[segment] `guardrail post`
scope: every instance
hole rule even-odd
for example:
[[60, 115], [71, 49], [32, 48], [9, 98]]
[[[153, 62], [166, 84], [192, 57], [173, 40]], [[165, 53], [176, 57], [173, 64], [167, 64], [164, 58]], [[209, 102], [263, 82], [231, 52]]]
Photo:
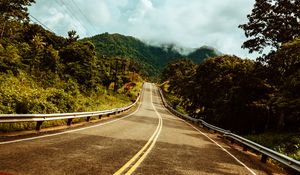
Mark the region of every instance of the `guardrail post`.
[[40, 131], [42, 123], [44, 122], [42, 121], [37, 121], [36, 127], [36, 131]]
[[243, 147], [243, 151], [247, 151], [248, 150], [247, 146], [244, 145]]
[[86, 121], [89, 122], [90, 121], [90, 117], [87, 117]]
[[262, 154], [261, 158], [261, 162], [266, 163], [268, 158], [266, 155]]
[[99, 119], [101, 119], [102, 115], [99, 115]]
[[69, 127], [72, 123], [72, 120], [74, 119], [71, 118], [67, 120], [67, 124]]
[[203, 126], [201, 122], [198, 122], [198, 126], [203, 128]]

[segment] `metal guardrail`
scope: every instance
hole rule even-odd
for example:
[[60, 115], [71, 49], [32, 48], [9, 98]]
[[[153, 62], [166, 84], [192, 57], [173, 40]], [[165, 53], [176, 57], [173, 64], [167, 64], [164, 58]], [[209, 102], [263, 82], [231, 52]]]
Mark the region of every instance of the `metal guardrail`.
[[164, 106], [177, 116], [200, 124], [210, 129], [218, 132], [222, 134], [223, 134], [224, 137], [229, 138], [233, 143], [234, 141], [239, 143], [244, 147], [244, 151], [246, 151], [248, 147], [256, 151], [262, 155], [261, 157], [261, 161], [265, 163], [266, 163], [268, 157], [273, 159], [300, 173], [300, 161], [298, 161], [287, 156], [279, 153], [275, 151], [258, 144], [233, 133], [231, 133], [231, 131], [220, 128], [210, 124], [206, 122], [201, 119], [197, 119], [181, 113], [175, 110], [165, 99], [163, 93], [161, 89], [159, 89], [160, 95], [161, 95]]
[[139, 95], [135, 101], [130, 105], [124, 107], [107, 110], [100, 111], [86, 112], [65, 113], [44, 114], [0, 114], [0, 123], [4, 123], [23, 122], [37, 122], [36, 129], [38, 132], [41, 128], [41, 126], [44, 121], [57, 120], [67, 119], [67, 125], [71, 125], [73, 119], [78, 118], [82, 118], [86, 117], [88, 122], [90, 119], [90, 117], [98, 116], [100, 120], [103, 115], [107, 115], [107, 116], [123, 112], [129, 109], [135, 105], [139, 100], [141, 97], [142, 90], [139, 94]]
[[260, 153], [262, 156], [261, 160], [265, 163], [266, 162], [268, 157], [269, 157], [287, 166], [288, 167], [297, 171], [300, 172], [300, 162], [289, 157], [285, 155], [279, 153], [275, 151], [258, 144], [252, 141], [246, 139], [238, 135], [231, 133], [223, 135], [226, 136], [224, 137], [230, 138], [244, 145], [245, 146], [250, 148]]

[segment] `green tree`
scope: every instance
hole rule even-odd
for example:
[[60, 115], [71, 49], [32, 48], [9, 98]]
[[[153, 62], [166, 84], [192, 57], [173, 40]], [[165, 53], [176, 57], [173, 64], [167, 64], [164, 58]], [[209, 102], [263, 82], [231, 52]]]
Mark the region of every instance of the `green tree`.
[[271, 90], [270, 86], [257, 76], [256, 71], [257, 64], [253, 61], [241, 59], [235, 56], [230, 56], [227, 55], [209, 59], [200, 64], [193, 79], [193, 87], [188, 91], [192, 92], [188, 97], [191, 101], [192, 106], [190, 110], [197, 111], [201, 111], [197, 114], [208, 122], [239, 133], [262, 132], [265, 128], [268, 122], [268, 105], [269, 95]]
[[77, 41], [79, 37], [80, 36], [76, 34], [76, 31], [72, 30], [68, 32], [68, 36], [67, 41], [70, 43]]
[[270, 47], [274, 49], [268, 54], [258, 59], [261, 63], [257, 73], [261, 75], [259, 77], [272, 87], [271, 97], [268, 101], [268, 107], [270, 112], [268, 121], [269, 128], [275, 129], [279, 131], [288, 130], [299, 130], [300, 126], [299, 121], [299, 96], [298, 92], [300, 91], [299, 87], [300, 49], [300, 41], [299, 37], [300, 33], [300, 1], [296, 0], [256, 0], [255, 6], [250, 15], [248, 15], [249, 23], [238, 26], [245, 30], [246, 37], [250, 38], [249, 40], [245, 41], [242, 47], [247, 48], [252, 52], [256, 51], [261, 52], [267, 47]]
[[95, 51], [93, 50], [94, 46], [90, 43], [88, 42], [84, 43], [78, 42], [73, 42], [61, 50], [59, 54], [61, 59], [61, 61], [64, 65], [64, 74], [69, 75], [75, 79], [76, 79], [79, 84], [84, 85], [82, 88], [87, 88], [87, 90], [93, 88], [95, 85], [95, 78], [96, 62]]
[[39, 35], [35, 35], [37, 36], [34, 36], [31, 42], [32, 42], [32, 56], [31, 54], [29, 62], [30, 67], [30, 71], [32, 74], [34, 70], [35, 71], [39, 72], [41, 61], [41, 60], [43, 56], [45, 47], [46, 47], [46, 43], [43, 41], [43, 37]]
[[266, 67], [267, 77], [270, 83], [276, 88], [276, 92], [275, 92], [271, 102], [274, 115], [276, 121], [274, 121], [277, 130], [296, 130], [300, 128], [299, 120], [300, 120], [299, 110], [300, 102], [300, 94], [299, 96], [300, 88], [299, 84], [300, 78], [300, 39], [298, 38], [293, 41], [282, 45], [278, 51], [268, 55], [266, 59], [268, 63]]
[[261, 53], [265, 48], [269, 46], [273, 48], [277, 49], [284, 43], [291, 41], [300, 35], [300, 1], [296, 0], [256, 0], [252, 13], [247, 16], [249, 22], [238, 26], [243, 29], [248, 40], [243, 43], [242, 48], [248, 48], [250, 53], [256, 51]]
[[9, 71], [9, 70], [14, 72], [15, 73], [16, 73], [18, 68], [20, 67], [21, 63], [21, 57], [19, 51], [17, 47], [13, 45], [9, 45], [5, 47], [3, 47], [0, 43], [0, 72], [5, 72]]
[[195, 75], [196, 71], [197, 65], [192, 62], [191, 60], [187, 59], [182, 59], [175, 61], [168, 64], [164, 70], [162, 74], [163, 80], [165, 81], [169, 81], [170, 87], [170, 91], [172, 91], [178, 95], [181, 96], [186, 96], [186, 90], [188, 89], [187, 84], [194, 75]]
[[274, 85], [279, 86], [283, 84], [286, 80], [286, 78], [293, 74], [299, 69], [300, 65], [300, 38], [296, 38], [296, 39], [290, 42], [283, 44], [279, 50], [275, 52], [273, 52], [266, 56], [264, 60], [267, 64], [266, 66], [266, 70], [268, 73], [268, 78]]
[[1, 0], [0, 3], [1, 14], [0, 15], [0, 39], [2, 40], [4, 36], [10, 37], [14, 35], [15, 35], [16, 29], [17, 31], [20, 27], [21, 23], [28, 23], [29, 21], [28, 12], [27, 6], [28, 6], [35, 2], [34, 0]]
[[43, 27], [37, 24], [29, 24], [25, 26], [24, 26], [22, 30], [22, 36], [20, 39], [20, 41], [27, 42], [31, 42], [34, 37], [34, 36], [38, 35], [43, 37], [43, 41], [47, 43], [48, 45], [52, 45], [54, 49], [59, 49], [63, 47], [67, 44], [67, 39], [64, 38], [60, 36], [55, 35], [55, 33], [53, 33], [44, 29]]
[[163, 81], [167, 81], [170, 86], [168, 90], [171, 93], [179, 98], [174, 105], [177, 106], [178, 104], [185, 107], [185, 108], [191, 112], [190, 108], [193, 104], [191, 103], [191, 99], [193, 96], [193, 90], [194, 83], [193, 79], [197, 69], [198, 65], [194, 64], [191, 60], [187, 59], [181, 59], [176, 61], [175, 61], [168, 64], [165, 68], [162, 74], [162, 79]]

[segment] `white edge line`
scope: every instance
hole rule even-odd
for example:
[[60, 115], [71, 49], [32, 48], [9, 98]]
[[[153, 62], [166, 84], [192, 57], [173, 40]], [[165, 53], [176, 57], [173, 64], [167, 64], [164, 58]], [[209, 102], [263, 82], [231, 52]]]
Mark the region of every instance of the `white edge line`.
[[172, 116], [176, 119], [181, 121], [185, 123], [193, 128], [214, 143], [219, 147], [225, 152], [233, 158], [240, 164], [246, 168], [251, 174], [256, 175], [256, 173], [241, 161], [232, 154], [227, 150], [219, 144], [214, 140], [207, 135], [191, 124], [180, 118], [173, 116], [175, 115], [171, 113], [163, 104], [164, 103], [161, 103], [162, 105], [171, 115]]
[[[232, 154], [222, 146], [219, 144], [214, 140], [207, 135], [191, 124], [183, 120], [183, 122], [189, 125], [196, 130], [206, 137], [211, 141], [217, 145], [219, 147], [225, 152], [231, 156], [233, 158], [239, 163], [243, 166], [250, 172], [252, 173], [250, 174], [256, 175], [256, 173], [241, 161]], [[182, 120], [181, 118], [180, 120]]]
[[20, 142], [25, 141], [38, 139], [48, 137], [60, 135], [68, 133], [70, 133], [87, 129], [93, 128], [104, 125], [119, 121], [129, 117], [135, 114], [139, 110], [141, 106], [141, 102], [140, 101], [138, 108], [132, 113], [120, 118], [110, 121], [103, 123], [102, 123], [95, 125], [82, 128], [75, 129], [66, 131], [53, 134], [49, 134], [40, 136], [32, 137], [21, 139], [20, 139], [9, 141], [0, 142], [0, 146], [1, 145], [7, 144]]

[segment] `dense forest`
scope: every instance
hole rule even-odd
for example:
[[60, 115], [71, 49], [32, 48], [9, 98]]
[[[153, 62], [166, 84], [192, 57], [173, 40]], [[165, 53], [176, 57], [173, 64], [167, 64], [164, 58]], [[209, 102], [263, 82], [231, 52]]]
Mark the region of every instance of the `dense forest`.
[[[283, 145], [288, 142], [291, 145], [285, 147], [285, 151], [278, 149], [277, 151], [287, 152], [291, 152], [293, 157], [300, 160], [300, 85], [300, 12], [299, 14], [300, 4], [295, 1], [281, 1], [277, 0], [267, 1], [257, 1], [252, 12], [248, 17], [249, 23], [238, 26], [244, 30], [248, 40], [244, 42], [243, 47], [249, 49], [250, 52], [262, 52], [271, 48], [270, 52], [261, 56], [255, 60], [242, 59], [236, 56], [226, 55], [208, 59], [201, 64], [197, 65], [186, 59], [176, 61], [167, 65], [163, 72], [162, 77], [163, 82], [162, 86], [175, 108], [182, 110], [194, 117], [201, 118], [210, 123], [243, 135], [253, 134], [270, 133], [274, 138], [276, 134], [291, 133], [284, 140], [282, 135], [277, 135], [276, 142], [277, 145]], [[268, 139], [261, 137], [260, 142], [266, 143]], [[259, 142], [258, 136], [254, 140]]]
[[217, 56], [222, 54], [211, 47], [204, 46], [196, 49], [188, 49], [192, 51], [187, 54], [183, 54], [184, 49], [174, 44], [162, 44], [159, 46], [153, 46], [146, 43], [135, 38], [130, 36], [126, 36], [118, 34], [114, 34], [104, 33], [91, 37], [82, 39], [82, 41], [89, 41], [93, 43], [95, 47], [96, 54], [98, 58], [119, 57], [128, 58], [136, 62], [139, 69], [142, 74], [147, 77], [156, 78], [160, 75], [163, 69], [168, 63], [181, 58], [186, 58], [190, 59], [195, 63], [200, 63], [207, 58]]
[[[180, 105], [185, 107], [186, 111], [193, 116], [204, 119], [209, 122], [240, 133], [260, 133], [266, 130], [299, 130], [300, 119], [299, 116], [300, 103], [299, 88], [299, 68], [289, 67], [285, 75], [274, 74], [274, 72], [283, 68], [281, 67], [276, 68], [267, 66], [259, 62], [244, 59], [234, 56], [225, 55], [206, 60], [200, 65], [193, 64], [190, 60], [179, 60], [168, 65], [163, 74], [163, 79], [168, 81], [169, 86], [168, 91], [178, 96]], [[294, 49], [300, 46], [300, 39], [283, 46], [274, 57], [281, 58], [282, 53], [287, 54], [290, 49], [290, 54], [300, 54], [300, 50], [296, 53]]]

